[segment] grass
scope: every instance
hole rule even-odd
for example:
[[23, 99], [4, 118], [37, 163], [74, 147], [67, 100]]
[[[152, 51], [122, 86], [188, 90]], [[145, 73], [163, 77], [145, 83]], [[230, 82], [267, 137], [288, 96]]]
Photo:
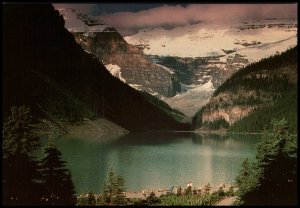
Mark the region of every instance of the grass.
[[220, 195], [216, 192], [211, 194], [195, 195], [179, 195], [181, 196], [173, 195], [165, 195], [161, 197], [160, 198], [161, 202], [160, 205], [175, 206], [179, 206], [177, 205], [184, 206], [206, 206], [213, 205], [225, 197], [225, 195], [223, 196]]

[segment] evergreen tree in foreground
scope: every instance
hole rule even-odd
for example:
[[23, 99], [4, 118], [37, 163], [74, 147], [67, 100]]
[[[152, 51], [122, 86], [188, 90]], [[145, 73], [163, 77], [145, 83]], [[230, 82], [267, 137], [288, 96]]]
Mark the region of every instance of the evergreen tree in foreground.
[[49, 146], [44, 149], [45, 157], [41, 161], [41, 171], [43, 180], [44, 190], [44, 195], [42, 199], [44, 205], [75, 205], [76, 203], [75, 190], [74, 185], [71, 179], [71, 175], [70, 171], [66, 168], [65, 164], [66, 162], [61, 159], [61, 152], [55, 147], [50, 144]]
[[104, 187], [103, 198], [104, 198], [104, 202], [111, 205], [120, 205], [125, 203], [125, 197], [123, 193], [125, 191], [124, 186], [124, 179], [112, 170], [110, 170], [108, 174], [108, 177]]
[[24, 106], [19, 107], [11, 107], [11, 114], [3, 125], [3, 153], [2, 157], [3, 165], [3, 176], [2, 180], [3, 188], [3, 201], [4, 205], [37, 205], [40, 203], [41, 191], [42, 187], [39, 172], [37, 171], [38, 163], [32, 155], [32, 154], [40, 145], [39, 138], [36, 132], [36, 126], [30, 114], [30, 109]]
[[3, 152], [5, 157], [8, 157], [12, 155], [19, 154], [32, 154], [34, 150], [40, 147], [39, 137], [36, 131], [36, 126], [32, 117], [30, 114], [30, 109], [24, 106], [19, 107], [11, 107], [11, 114], [8, 119], [3, 125]]
[[254, 162], [245, 161], [239, 174], [236, 181], [239, 188], [238, 195], [240, 199], [240, 203], [244, 205], [297, 205], [297, 151], [296, 138], [291, 136], [288, 132], [287, 121], [283, 119], [279, 121], [273, 120], [272, 123], [272, 130], [265, 131], [261, 141], [258, 145], [256, 158]]
[[37, 129], [34, 121], [30, 114], [30, 109], [24, 106], [19, 107], [11, 107], [11, 114], [3, 125], [3, 153], [2, 157], [3, 165], [3, 177], [2, 181], [3, 189], [3, 205], [74, 205], [76, 200], [74, 193], [74, 186], [71, 180], [71, 175], [64, 165], [65, 161], [61, 161], [61, 153], [54, 147], [50, 146], [45, 149], [46, 156], [41, 162], [37, 161], [33, 154], [36, 149], [40, 147], [39, 136], [36, 130]]

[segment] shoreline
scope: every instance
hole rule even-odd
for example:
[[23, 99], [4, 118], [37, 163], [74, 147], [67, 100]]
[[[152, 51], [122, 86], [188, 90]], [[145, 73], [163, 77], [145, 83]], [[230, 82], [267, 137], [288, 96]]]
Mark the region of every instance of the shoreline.
[[222, 130], [196, 130], [192, 132], [197, 133], [213, 134], [248, 134], [257, 135], [264, 134], [261, 132], [233, 132]]
[[[156, 197], [161, 197], [159, 196], [170, 194], [170, 193], [177, 194], [173, 192], [170, 192], [170, 190], [166, 188], [154, 188], [152, 189], [144, 189], [140, 191], [127, 191], [123, 192], [126, 198], [133, 199], [145, 199], [153, 192], [154, 192]], [[222, 187], [224, 191], [228, 191], [230, 188], [231, 187], [236, 187], [232, 184], [220, 184], [218, 185], [210, 185], [211, 189], [209, 191], [210, 195], [211, 194], [216, 191], [217, 191]], [[203, 194], [204, 190], [204, 189], [207, 184], [199, 187], [192, 187], [192, 190], [196, 192], [198, 194]], [[88, 193], [83, 193], [85, 194], [78, 194], [77, 197], [86, 197]], [[95, 194], [94, 192], [95, 197], [97, 198], [102, 196], [102, 193], [98, 194]], [[184, 191], [187, 187], [181, 187], [182, 189], [182, 194]]]

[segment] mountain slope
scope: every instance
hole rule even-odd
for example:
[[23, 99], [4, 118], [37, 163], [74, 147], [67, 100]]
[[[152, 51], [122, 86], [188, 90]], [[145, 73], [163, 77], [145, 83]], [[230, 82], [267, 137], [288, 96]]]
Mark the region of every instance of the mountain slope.
[[[141, 30], [136, 34], [125, 37], [126, 41], [141, 48], [151, 61], [172, 68], [178, 75], [178, 79], [181, 85], [181, 91], [174, 97], [165, 98], [164, 100], [172, 107], [177, 109], [189, 116], [194, 115], [197, 110], [206, 104], [213, 93], [220, 85], [234, 73], [248, 64], [284, 51], [297, 44], [297, 19], [291, 19], [259, 18], [261, 19], [242, 20], [231, 25], [206, 25], [202, 23], [177, 27], [169, 29], [157, 28], [149, 28]], [[213, 90], [205, 91], [192, 91], [210, 81], [213, 83]]]
[[84, 14], [77, 10], [66, 8], [59, 8], [60, 13], [64, 16], [66, 23], [65, 27], [74, 35], [75, 39], [85, 50], [95, 54], [98, 59], [103, 63], [112, 74], [124, 82], [137, 89], [140, 90], [146, 91], [152, 94], [157, 94], [167, 97], [175, 95], [178, 90], [176, 87], [177, 80], [176, 79], [177, 75], [173, 72], [167, 70], [163, 67], [153, 63], [146, 59], [138, 47], [128, 44], [115, 28], [104, 23], [101, 19]]
[[297, 102], [297, 93], [295, 89], [280, 99], [276, 101], [268, 106], [256, 110], [251, 113], [247, 116], [242, 118], [229, 127], [227, 131], [236, 132], [257, 132], [263, 130], [263, 128], [271, 128], [271, 120], [274, 119], [280, 120], [280, 119], [284, 118], [288, 121], [289, 125], [289, 132], [296, 134], [297, 132], [297, 107], [298, 109]]
[[[297, 96], [297, 46], [278, 55], [273, 56], [252, 64], [242, 69], [236, 73], [224, 83], [215, 91], [213, 96], [209, 101], [194, 117], [194, 128], [209, 128], [213, 126], [216, 128], [224, 127], [230, 125], [229, 130], [234, 131], [248, 131], [253, 132], [262, 130], [266, 124], [268, 127], [272, 118], [280, 118], [285, 117], [289, 122], [291, 126], [291, 130], [295, 133], [297, 121]], [[217, 127], [215, 123], [221, 124]]]
[[77, 44], [72, 35], [64, 27], [64, 18], [49, 4], [5, 4], [3, 10], [4, 16], [3, 29], [3, 108], [4, 116], [9, 115], [9, 108], [14, 105], [29, 105], [36, 116], [43, 117], [46, 113], [56, 119], [71, 121], [80, 121], [86, 118], [93, 119], [99, 117], [106, 118], [131, 131], [154, 130], [184, 130], [189, 129], [189, 125], [178, 122], [148, 101], [138, 92], [111, 75], [95, 56], [86, 52]]

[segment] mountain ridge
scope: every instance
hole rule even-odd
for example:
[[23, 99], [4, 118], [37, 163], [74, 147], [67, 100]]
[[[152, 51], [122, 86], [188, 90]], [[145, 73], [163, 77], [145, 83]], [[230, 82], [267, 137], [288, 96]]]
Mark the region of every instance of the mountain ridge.
[[[161, 95], [167, 97], [174, 96], [180, 85], [177, 84], [177, 76], [173, 71], [172, 73], [163, 67], [153, 63], [146, 59], [141, 51], [138, 47], [128, 44], [115, 28], [104, 23], [101, 19], [84, 14], [77, 10], [63, 8], [65, 9], [59, 9], [60, 13], [64, 16], [66, 23], [65, 27], [72, 33], [78, 43], [86, 50], [96, 55], [97, 58], [106, 66], [114, 65], [114, 66], [118, 67], [119, 74], [113, 73], [113, 74], [135, 89], [145, 91], [153, 95]], [[87, 20], [95, 22], [93, 25], [87, 24]]]
[[[230, 25], [225, 25], [219, 26], [196, 24], [183, 26], [167, 30], [162, 28], [156, 28], [141, 30], [136, 34], [124, 37], [128, 42], [137, 46], [154, 62], [175, 69], [178, 75], [178, 79], [181, 85], [181, 91], [177, 92], [176, 96], [172, 97], [162, 98], [165, 102], [189, 116], [193, 116], [197, 110], [206, 104], [212, 95], [212, 91], [192, 92], [192, 90], [205, 84], [211, 79], [215, 90], [235, 72], [252, 63], [281, 52], [297, 44], [297, 20], [289, 18], [284, 19], [262, 18], [244, 21]], [[188, 89], [182, 85], [188, 85]]]
[[86, 52], [77, 44], [72, 35], [64, 27], [64, 19], [52, 5], [48, 4], [5, 4], [3, 9], [4, 13], [3, 49], [3, 98], [3, 117], [8, 116], [10, 107], [14, 105], [23, 105], [30, 106], [34, 115], [42, 117], [40, 106], [56, 119], [70, 122], [81, 121], [86, 118], [93, 119], [99, 117], [108, 119], [130, 131], [165, 130], [189, 130], [189, 124], [180, 123], [171, 116], [165, 113], [149, 102], [138, 92], [111, 75], [95, 56]]

